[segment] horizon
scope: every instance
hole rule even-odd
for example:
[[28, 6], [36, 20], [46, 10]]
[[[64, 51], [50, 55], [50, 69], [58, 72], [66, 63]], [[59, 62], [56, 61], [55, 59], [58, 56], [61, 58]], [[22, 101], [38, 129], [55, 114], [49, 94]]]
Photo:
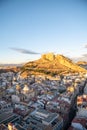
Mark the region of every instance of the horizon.
[[24, 62], [18, 63], [0, 63], [1, 66], [11, 66], [9, 65], [16, 66], [14, 65], [19, 66], [20, 64], [20, 66], [25, 64], [29, 62], [38, 60], [43, 57], [42, 56], [42, 55], [47, 54], [51, 54], [51, 53], [56, 56], [57, 55], [61, 55], [65, 57], [65, 58], [69, 58], [73, 63], [83, 62], [87, 62], [86, 60], [83, 60], [84, 58], [81, 59], [80, 57], [81, 60], [77, 59], [79, 58], [74, 59], [76, 58], [72, 59], [70, 58], [65, 56], [62, 54], [56, 54], [52, 52], [47, 52], [49, 53], [45, 53], [40, 56], [40, 58], [36, 59], [29, 60]]
[[1, 55], [0, 62], [2, 64], [18, 64], [25, 63], [29, 61], [35, 60], [40, 58], [41, 54], [52, 52], [56, 53], [57, 54], [61, 54], [74, 60], [77, 61], [81, 60], [82, 61], [87, 61], [87, 7], [87, 1], [85, 0], [46, 0], [42, 1], [38, 0], [37, 1], [33, 0], [20, 0], [22, 1], [18, 0], [13, 1], [9, 0], [1, 0], [0, 3], [0, 14], [1, 18], [0, 23], [0, 44], [1, 42], [0, 49], [0, 57]]

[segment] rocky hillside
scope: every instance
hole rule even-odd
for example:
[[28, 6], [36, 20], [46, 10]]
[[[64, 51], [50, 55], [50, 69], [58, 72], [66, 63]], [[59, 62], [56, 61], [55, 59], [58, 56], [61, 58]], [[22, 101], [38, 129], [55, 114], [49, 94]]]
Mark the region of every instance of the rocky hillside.
[[83, 61], [78, 61], [77, 64], [78, 65], [83, 68], [87, 69], [87, 62]]
[[87, 62], [83, 61], [79, 61], [78, 60], [77, 65], [87, 65]]
[[47, 53], [49, 54], [45, 54], [41, 56], [41, 58], [35, 61], [29, 62], [24, 65], [21, 70], [21, 75], [24, 76], [30, 75], [32, 74], [36, 75], [41, 74], [54, 76], [58, 74], [73, 72], [83, 72], [87, 71], [83, 68], [82, 68], [76, 64], [74, 63], [68, 58], [62, 55], [55, 55], [52, 53]]

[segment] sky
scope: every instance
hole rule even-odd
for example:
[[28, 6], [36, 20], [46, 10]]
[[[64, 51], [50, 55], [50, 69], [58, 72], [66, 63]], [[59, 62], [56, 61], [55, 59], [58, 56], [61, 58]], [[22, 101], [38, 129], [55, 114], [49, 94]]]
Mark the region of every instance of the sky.
[[76, 60], [86, 60], [87, 62], [87, 0], [0, 0], [0, 63], [23, 63], [40, 58], [42, 54], [52, 52], [56, 54], [62, 54], [65, 56], [67, 56]]

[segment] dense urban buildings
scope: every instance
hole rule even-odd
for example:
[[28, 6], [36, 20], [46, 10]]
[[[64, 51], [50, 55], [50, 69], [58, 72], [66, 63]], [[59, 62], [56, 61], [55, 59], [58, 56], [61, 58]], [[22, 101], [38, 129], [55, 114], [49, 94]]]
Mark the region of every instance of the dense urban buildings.
[[87, 90], [87, 75], [85, 74], [80, 73], [68, 74], [64, 75], [62, 79], [61, 79], [60, 75], [55, 78], [48, 78], [44, 76], [35, 76], [33, 75], [26, 78], [21, 77], [20, 73], [6, 72], [8, 73], [1, 73], [0, 76], [0, 130], [82, 130], [86, 130], [87, 128]]

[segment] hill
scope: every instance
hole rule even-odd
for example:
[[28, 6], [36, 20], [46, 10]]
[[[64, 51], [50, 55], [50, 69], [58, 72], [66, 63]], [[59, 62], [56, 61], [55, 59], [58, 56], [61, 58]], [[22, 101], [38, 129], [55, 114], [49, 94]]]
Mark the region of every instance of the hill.
[[83, 61], [79, 61], [78, 60], [77, 65], [87, 65], [87, 62]]
[[12, 72], [16, 73], [19, 72], [21, 67], [17, 66], [11, 66], [7, 65], [9, 66], [4, 65], [6, 66], [2, 65], [0, 67], [0, 73]]
[[64, 73], [75, 72], [83, 72], [87, 71], [83, 68], [82, 68], [76, 64], [74, 63], [68, 58], [62, 55], [55, 55], [52, 53], [46, 53], [48, 54], [43, 54], [40, 59], [39, 59], [35, 61], [29, 62], [24, 65], [21, 70], [21, 75], [23, 76], [27, 76], [32, 74], [35, 75], [44, 75], [42, 74], [46, 75], [50, 75], [53, 76]]
[[83, 61], [78, 61], [77, 64], [78, 65], [83, 68], [87, 69], [87, 62]]

